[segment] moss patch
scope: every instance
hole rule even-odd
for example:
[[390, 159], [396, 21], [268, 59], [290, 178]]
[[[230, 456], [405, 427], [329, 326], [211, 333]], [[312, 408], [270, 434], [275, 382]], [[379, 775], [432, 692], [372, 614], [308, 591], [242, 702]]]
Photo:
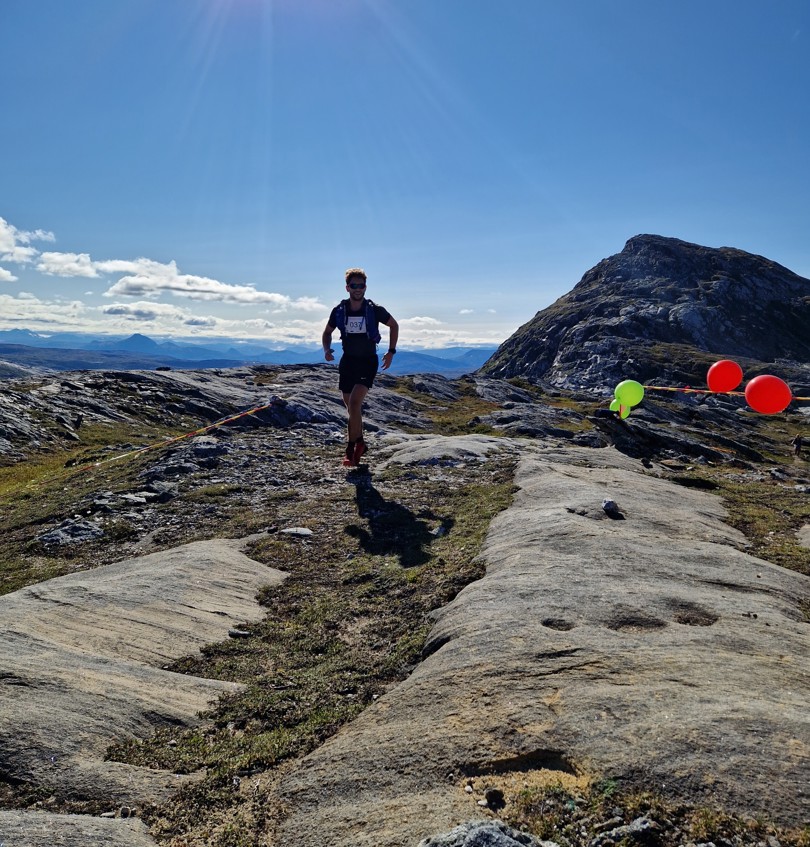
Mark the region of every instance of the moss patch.
[[413, 400], [419, 405], [421, 413], [429, 420], [436, 431], [448, 436], [474, 433], [497, 435], [498, 431], [478, 420], [482, 416], [488, 415], [499, 408], [498, 404], [484, 400], [477, 395], [474, 383], [462, 379], [452, 383], [458, 394], [458, 398], [444, 403], [421, 391], [416, 386], [416, 381], [411, 377], [400, 377], [392, 390]]
[[551, 773], [530, 773], [508, 780], [479, 779], [468, 782], [473, 801], [496, 789], [502, 804], [498, 816], [511, 826], [543, 839], [574, 847], [641, 844], [664, 847], [687, 844], [759, 845], [776, 841], [784, 847], [807, 847], [810, 842], [810, 828], [779, 828], [765, 819], [734, 815], [714, 806], [679, 803], [653, 792], [626, 792], [611, 780], [563, 779]]
[[[0, 468], [0, 532], [4, 540], [0, 548], [0, 594], [84, 567], [99, 564], [98, 549], [85, 545], [50, 551], [32, 540], [45, 526], [75, 517], [85, 517], [91, 512], [77, 508], [77, 504], [91, 500], [94, 495], [103, 490], [131, 490], [150, 455], [148, 452], [121, 462], [108, 460], [122, 454], [161, 442], [178, 434], [164, 429], [155, 429], [139, 424], [89, 425], [81, 429], [82, 445], [70, 449], [31, 455], [26, 461]], [[105, 527], [108, 532], [107, 543], [133, 537], [124, 519], [112, 518]]]

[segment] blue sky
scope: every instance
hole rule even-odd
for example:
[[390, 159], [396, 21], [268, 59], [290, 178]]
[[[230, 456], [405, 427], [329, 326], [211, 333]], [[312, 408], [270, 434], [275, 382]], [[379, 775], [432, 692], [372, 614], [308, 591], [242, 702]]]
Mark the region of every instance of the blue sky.
[[330, 308], [344, 295], [343, 270], [359, 264], [369, 275], [368, 294], [400, 320], [402, 347], [497, 343], [574, 286], [588, 269], [642, 232], [761, 254], [810, 278], [810, 4], [805, 0], [216, 0], [0, 0], [0, 77], [4, 80], [0, 132], [0, 327], [175, 336], [255, 337], [284, 344], [317, 342]]

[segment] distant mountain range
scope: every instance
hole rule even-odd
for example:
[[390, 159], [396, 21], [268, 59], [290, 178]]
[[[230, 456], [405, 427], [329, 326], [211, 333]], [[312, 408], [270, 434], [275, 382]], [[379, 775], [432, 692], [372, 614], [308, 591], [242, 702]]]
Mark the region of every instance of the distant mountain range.
[[[76, 370], [95, 369], [132, 370], [165, 367], [180, 369], [220, 368], [265, 364], [310, 364], [324, 361], [320, 347], [294, 347], [277, 350], [256, 342], [244, 342], [231, 339], [208, 339], [203, 343], [185, 340], [171, 340], [157, 341], [140, 333], [127, 336], [105, 336], [75, 333], [39, 334], [27, 329], [0, 330], [0, 376], [20, 376], [19, 367], [49, 370]], [[456, 377], [477, 370], [494, 352], [496, 347], [455, 347], [423, 351], [399, 349], [390, 370], [391, 374], [437, 373], [449, 377]]]

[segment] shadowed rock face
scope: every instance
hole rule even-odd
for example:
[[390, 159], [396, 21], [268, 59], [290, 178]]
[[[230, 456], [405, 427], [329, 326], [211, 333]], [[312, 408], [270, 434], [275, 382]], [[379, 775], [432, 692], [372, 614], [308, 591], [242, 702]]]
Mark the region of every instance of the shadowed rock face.
[[810, 281], [767, 259], [732, 248], [711, 248], [655, 235], [638, 235], [627, 242], [622, 252], [603, 260], [588, 272], [572, 290], [520, 328], [481, 369], [481, 373], [502, 378], [520, 376], [570, 388], [602, 385], [614, 379], [659, 376], [676, 371], [673, 355], [655, 347], [673, 345], [683, 353], [698, 352], [693, 375], [705, 376], [705, 364], [724, 356], [739, 357], [757, 362], [810, 361]]

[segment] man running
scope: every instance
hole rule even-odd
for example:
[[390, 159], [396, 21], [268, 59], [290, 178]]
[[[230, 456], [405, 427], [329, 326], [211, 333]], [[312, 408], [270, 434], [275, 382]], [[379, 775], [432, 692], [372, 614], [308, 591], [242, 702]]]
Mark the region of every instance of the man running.
[[363, 436], [362, 405], [366, 395], [373, 384], [379, 365], [376, 347], [381, 339], [378, 327], [381, 323], [389, 328], [389, 347], [382, 360], [382, 370], [389, 369], [395, 352], [398, 338], [398, 323], [386, 309], [365, 298], [367, 279], [365, 272], [359, 268], [350, 268], [345, 273], [346, 287], [349, 297], [336, 306], [332, 311], [322, 336], [322, 342], [326, 362], [334, 361], [334, 351], [331, 347], [332, 333], [339, 328], [344, 352], [339, 363], [339, 389], [348, 412], [348, 441], [343, 466], [356, 466], [367, 449]]

